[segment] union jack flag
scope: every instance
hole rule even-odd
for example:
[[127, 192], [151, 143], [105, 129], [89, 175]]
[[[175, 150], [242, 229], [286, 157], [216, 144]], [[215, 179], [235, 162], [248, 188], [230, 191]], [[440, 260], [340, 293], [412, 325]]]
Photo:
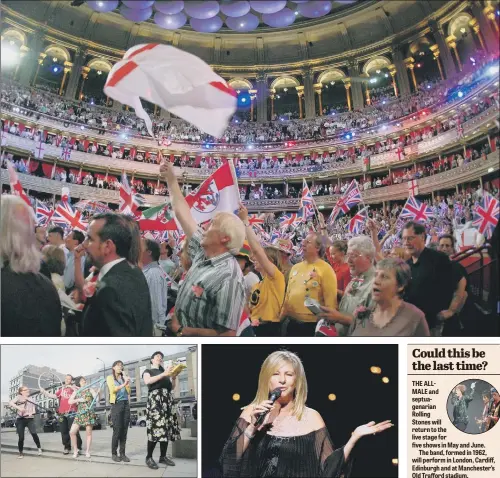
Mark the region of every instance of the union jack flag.
[[97, 201], [91, 200], [81, 200], [74, 205], [75, 208], [84, 211], [88, 211], [92, 213], [103, 213], [111, 211], [111, 210], [105, 203]]
[[362, 233], [366, 224], [368, 207], [366, 207], [356, 213], [353, 218], [349, 221], [348, 228], [350, 232], [354, 235], [358, 235]]
[[419, 201], [413, 196], [410, 196], [404, 206], [398, 218], [408, 221], [425, 222], [435, 215], [434, 214], [431, 207], [426, 204]]
[[300, 203], [301, 208], [299, 213], [302, 217], [304, 221], [309, 217], [314, 216], [314, 211], [315, 203], [309, 188], [305, 179], [303, 177], [303, 189], [301, 198]]
[[249, 224], [253, 225], [257, 225], [264, 224], [264, 219], [260, 216], [256, 214], [252, 214], [248, 216]]
[[81, 220], [81, 212], [78, 210], [75, 211], [67, 202], [60, 202], [56, 208], [52, 217], [52, 222], [64, 228], [68, 226], [72, 229], [78, 229], [84, 232], [87, 230], [87, 224]]
[[350, 209], [356, 205], [362, 202], [362, 197], [356, 180], [352, 180], [349, 186], [343, 195], [339, 200], [334, 207], [330, 216], [328, 220], [328, 225], [333, 225], [336, 219], [341, 215], [347, 214]]
[[38, 225], [44, 225], [49, 224], [54, 213], [54, 209], [51, 209], [42, 202], [36, 200], [36, 204], [35, 211], [36, 221]]
[[279, 220], [279, 226], [280, 228], [284, 228], [293, 225], [296, 221], [297, 223], [297, 214], [295, 213], [289, 213], [291, 214], [286, 214], [280, 217]]
[[68, 161], [71, 159], [71, 155], [72, 149], [68, 146], [62, 148], [61, 151], [60, 159], [67, 161]]
[[127, 179], [126, 173], [122, 173], [122, 179], [120, 185], [120, 197], [119, 212], [130, 215], [134, 216], [138, 208], [145, 203], [145, 199], [141, 195], [137, 194], [131, 189]]
[[477, 228], [479, 232], [489, 239], [492, 237], [495, 227], [497, 227], [499, 218], [499, 201], [488, 193], [484, 191], [482, 203], [478, 205], [474, 212], [474, 216], [472, 226]]

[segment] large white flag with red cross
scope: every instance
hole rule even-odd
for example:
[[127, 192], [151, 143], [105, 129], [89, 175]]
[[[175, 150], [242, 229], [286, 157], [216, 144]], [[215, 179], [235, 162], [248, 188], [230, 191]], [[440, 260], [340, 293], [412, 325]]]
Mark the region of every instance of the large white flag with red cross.
[[31, 203], [28, 197], [24, 191], [20, 182], [18, 178], [17, 173], [13, 165], [10, 161], [7, 161], [7, 167], [9, 175], [9, 179], [11, 190], [11, 194], [16, 195], [20, 197], [31, 207]]
[[208, 64], [196, 56], [171, 46], [158, 44], [141, 44], [130, 48], [121, 60], [114, 65], [108, 76], [104, 89], [105, 95], [134, 108], [137, 116], [145, 121], [149, 133], [153, 136], [152, 121], [143, 108], [140, 99], [142, 98], [165, 109], [191, 123], [204, 132], [216, 137], [221, 137], [237, 107], [237, 93], [226, 84], [225, 80], [215, 73]]

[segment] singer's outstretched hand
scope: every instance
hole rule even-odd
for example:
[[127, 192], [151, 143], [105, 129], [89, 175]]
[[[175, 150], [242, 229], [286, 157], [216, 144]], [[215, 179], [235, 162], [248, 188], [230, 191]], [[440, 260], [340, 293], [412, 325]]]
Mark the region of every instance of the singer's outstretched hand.
[[394, 426], [391, 422], [391, 420], [387, 420], [379, 423], [375, 423], [374, 421], [368, 423], [364, 425], [359, 426], [354, 430], [353, 434], [358, 438], [368, 435], [372, 434], [373, 435], [381, 432]]
[[251, 422], [255, 427], [258, 417], [263, 413], [267, 413], [266, 417], [262, 423], [256, 430], [260, 430], [264, 427], [272, 423], [279, 413], [280, 408], [281, 408], [279, 404], [274, 403], [270, 400], [265, 400], [253, 408], [251, 412]]

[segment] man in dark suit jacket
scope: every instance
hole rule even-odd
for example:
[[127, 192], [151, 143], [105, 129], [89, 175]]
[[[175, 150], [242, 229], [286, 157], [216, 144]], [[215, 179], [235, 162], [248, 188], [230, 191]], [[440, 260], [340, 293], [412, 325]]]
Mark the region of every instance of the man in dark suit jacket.
[[153, 336], [151, 303], [148, 285], [142, 271], [136, 266], [131, 266], [127, 260], [134, 242], [141, 239], [135, 237], [127, 218], [120, 214], [106, 213], [94, 216], [89, 226], [87, 237], [83, 245], [92, 262], [100, 270], [95, 292], [93, 296], [87, 300], [83, 313], [82, 328], [82, 336]]

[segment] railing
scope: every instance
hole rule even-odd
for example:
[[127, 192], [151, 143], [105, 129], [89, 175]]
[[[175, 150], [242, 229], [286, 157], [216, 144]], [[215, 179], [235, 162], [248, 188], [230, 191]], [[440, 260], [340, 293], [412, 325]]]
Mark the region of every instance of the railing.
[[[355, 162], [331, 163], [326, 163], [322, 165], [274, 169], [240, 170], [239, 177], [244, 180], [253, 179], [268, 179], [285, 178], [289, 180], [300, 179], [305, 176], [315, 179], [323, 179], [339, 174], [349, 175], [359, 174], [362, 168], [362, 160], [356, 160]], [[400, 162], [396, 150], [371, 156], [371, 169], [381, 169], [391, 166], [402, 166], [417, 155], [425, 155], [442, 149], [458, 140], [458, 134], [455, 128], [429, 139], [404, 148], [406, 157]], [[84, 168], [92, 166], [102, 169], [120, 173], [124, 170], [130, 173], [140, 173], [158, 178], [158, 165], [154, 164], [123, 160], [77, 151], [72, 151], [70, 161], [66, 164], [80, 166]], [[495, 120], [498, 115], [498, 108], [494, 105], [462, 125], [464, 136], [472, 134], [485, 123]], [[183, 176], [187, 180], [201, 180], [209, 176], [214, 170], [195, 168], [181, 168], [175, 167], [177, 177]], [[7, 133], [7, 144], [16, 148], [34, 153], [35, 141]], [[61, 154], [61, 147], [45, 144], [45, 155], [52, 158], [59, 159]]]
[[472, 330], [478, 330], [483, 335], [494, 336], [498, 337], [500, 330], [500, 325], [497, 308], [499, 299], [498, 294], [499, 281], [498, 276], [498, 258], [491, 255], [491, 244], [486, 244], [477, 248], [470, 248], [457, 254], [452, 257], [453, 260], [458, 262], [467, 261], [467, 259], [474, 259], [467, 268], [468, 276], [468, 289], [470, 293], [470, 300], [474, 305], [474, 309], [466, 311], [470, 314], [474, 315], [474, 322]]
[[[479, 159], [454, 169], [418, 180], [420, 194], [430, 194], [435, 191], [455, 188], [457, 184], [473, 181], [486, 174], [499, 170], [498, 152], [490, 154], [486, 160]], [[110, 190], [74, 184], [18, 173], [19, 179], [25, 190], [33, 190], [60, 196], [62, 186], [70, 188], [70, 196], [74, 198], [90, 199], [115, 204], [119, 204], [119, 191]], [[408, 195], [408, 189], [406, 181], [405, 183], [361, 191], [365, 203], [379, 204], [386, 201], [407, 199]], [[285, 199], [267, 199], [243, 201], [250, 211], [289, 211], [298, 210], [300, 206], [300, 198], [287, 198]], [[318, 207], [332, 208], [340, 197], [339, 195], [313, 196]], [[158, 205], [168, 201], [168, 196], [144, 195], [147, 205]], [[9, 184], [9, 178], [7, 170], [1, 169], [1, 184]]]
[[[426, 116], [417, 118], [415, 113], [396, 119], [384, 124], [384, 134], [390, 134], [403, 129], [413, 128], [423, 124], [467, 102], [475, 95], [479, 95], [495, 82], [495, 78], [481, 84], [477, 90], [472, 91], [460, 100], [448, 103], [442, 108], [442, 103], [436, 103], [426, 109], [432, 111]], [[322, 147], [334, 148], [346, 145], [346, 141], [342, 139], [343, 133], [339, 135], [333, 135], [322, 140], [301, 140], [297, 141], [289, 140], [277, 143], [255, 143], [250, 154], [261, 153], [291, 151], [283, 145], [290, 141], [294, 143], [293, 151], [302, 151]], [[41, 118], [36, 121], [36, 124], [53, 128], [57, 131], [86, 137], [89, 131], [95, 134], [102, 128], [55, 118], [38, 112], [32, 112]], [[121, 145], [157, 149], [158, 145], [155, 139], [127, 133], [123, 136], [124, 131], [116, 132], [106, 131], [104, 135], [99, 135], [94, 139], [102, 141], [116, 142]], [[176, 140], [168, 148], [169, 152], [182, 154], [186, 153], [207, 152], [202, 143], [185, 142]], [[249, 152], [246, 144], [229, 144], [211, 143], [210, 151], [217, 151], [219, 154]], [[35, 123], [32, 118], [19, 112], [26, 109], [2, 100], [2, 107], [13, 117], [19, 118], [29, 123]], [[371, 131], [378, 130], [381, 125], [376, 125], [359, 130], [355, 140], [352, 144], [361, 140], [369, 140], [376, 139], [381, 133]], [[64, 123], [70, 124], [65, 128]], [[15, 107], [18, 111], [11, 111]]]

